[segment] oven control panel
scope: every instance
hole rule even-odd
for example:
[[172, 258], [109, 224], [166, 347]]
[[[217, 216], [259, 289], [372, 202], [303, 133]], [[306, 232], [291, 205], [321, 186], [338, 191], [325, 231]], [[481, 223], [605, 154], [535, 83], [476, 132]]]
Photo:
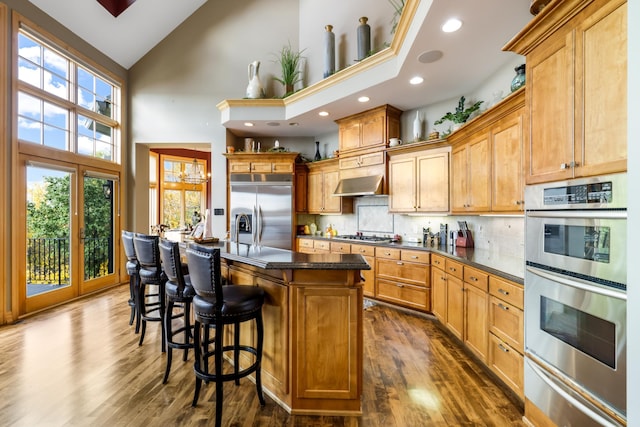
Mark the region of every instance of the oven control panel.
[[573, 185], [551, 188], [547, 188], [543, 190], [543, 203], [545, 206], [556, 205], [571, 205], [590, 204], [594, 203], [601, 204], [607, 204], [613, 202], [613, 186], [611, 180], [606, 182], [600, 182], [577, 185]]

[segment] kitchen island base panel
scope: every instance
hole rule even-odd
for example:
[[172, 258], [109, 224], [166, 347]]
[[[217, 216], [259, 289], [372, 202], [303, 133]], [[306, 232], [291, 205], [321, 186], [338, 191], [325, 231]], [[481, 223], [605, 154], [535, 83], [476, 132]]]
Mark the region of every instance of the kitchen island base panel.
[[[230, 284], [259, 286], [265, 290], [266, 295], [263, 310], [265, 330], [262, 371], [263, 391], [288, 413], [303, 415], [349, 416], [361, 415], [363, 341], [363, 295], [359, 269], [270, 269], [244, 263], [236, 259], [223, 259]], [[252, 331], [242, 331], [242, 336], [254, 340]], [[241, 365], [248, 364], [251, 360], [240, 360]]]

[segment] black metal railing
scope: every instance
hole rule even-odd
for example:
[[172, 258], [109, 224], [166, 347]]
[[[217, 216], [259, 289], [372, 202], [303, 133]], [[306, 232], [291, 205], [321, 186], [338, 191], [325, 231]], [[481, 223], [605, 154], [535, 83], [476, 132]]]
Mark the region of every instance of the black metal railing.
[[[70, 242], [68, 237], [61, 238], [32, 238], [27, 240], [27, 284], [68, 285], [70, 278]], [[84, 279], [88, 280], [113, 273], [113, 240], [110, 236], [103, 238], [84, 238]]]

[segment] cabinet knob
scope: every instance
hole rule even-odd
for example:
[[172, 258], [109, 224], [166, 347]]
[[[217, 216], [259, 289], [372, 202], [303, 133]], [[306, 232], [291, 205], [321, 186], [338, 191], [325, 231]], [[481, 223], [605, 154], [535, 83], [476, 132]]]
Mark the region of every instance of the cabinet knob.
[[398, 284], [400, 283], [396, 284], [397, 287], [402, 288], [405, 286], [402, 284]]
[[508, 309], [510, 308], [506, 306], [500, 303], [499, 302], [498, 307], [506, 311], [510, 310]]
[[479, 279], [473, 276], [470, 276], [470, 280], [475, 281], [477, 282], [478, 280]]
[[509, 292], [501, 288], [500, 289], [499, 287], [498, 292], [506, 296], [510, 295], [509, 294]]
[[401, 261], [397, 261], [397, 265], [402, 265], [405, 264]]
[[498, 346], [503, 352], [508, 353], [509, 351], [510, 350], [501, 344], [498, 344]]

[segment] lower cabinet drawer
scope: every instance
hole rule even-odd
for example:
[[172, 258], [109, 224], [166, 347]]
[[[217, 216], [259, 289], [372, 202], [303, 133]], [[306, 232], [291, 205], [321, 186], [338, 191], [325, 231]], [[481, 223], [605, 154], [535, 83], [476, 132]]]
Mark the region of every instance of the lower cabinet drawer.
[[491, 295], [489, 305], [489, 331], [497, 336], [522, 354], [524, 350], [524, 314], [522, 310]]
[[492, 334], [489, 334], [489, 340], [488, 363], [493, 372], [505, 382], [520, 398], [524, 399], [523, 377], [524, 375], [524, 357], [499, 338]]
[[428, 288], [415, 286], [399, 282], [395, 282], [382, 279], [377, 279], [377, 297], [383, 300], [385, 300], [405, 306], [426, 311], [430, 311], [430, 289]]
[[429, 266], [425, 264], [408, 262], [396, 260], [380, 259], [376, 259], [376, 273], [378, 277], [382, 277], [391, 281], [399, 281], [418, 286], [429, 286], [430, 281], [429, 272]]

